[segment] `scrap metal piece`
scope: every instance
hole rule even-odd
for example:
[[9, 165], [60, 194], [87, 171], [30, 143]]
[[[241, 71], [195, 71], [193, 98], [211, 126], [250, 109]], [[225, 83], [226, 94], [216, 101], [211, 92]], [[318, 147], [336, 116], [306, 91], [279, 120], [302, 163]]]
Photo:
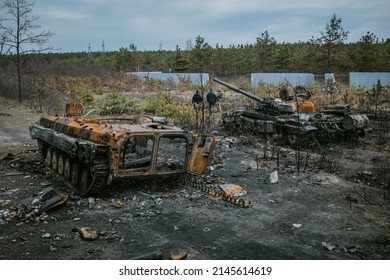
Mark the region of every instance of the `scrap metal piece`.
[[199, 190], [206, 194], [208, 194], [218, 199], [221, 199], [234, 205], [239, 206], [244, 208], [248, 208], [252, 206], [251, 201], [230, 195], [225, 192], [219, 185], [215, 184], [210, 184], [205, 178], [193, 176], [189, 174], [182, 177], [181, 183], [186, 186], [194, 188]]
[[43, 190], [37, 195], [35, 196], [31, 196], [22, 200], [20, 203], [21, 206], [31, 210], [32, 209], [33, 209], [35, 213], [41, 213], [63, 204], [67, 201], [68, 197], [68, 195], [64, 194], [58, 194], [52, 187], [48, 187]]
[[246, 191], [243, 187], [235, 184], [228, 183], [226, 184], [219, 185], [219, 186], [226, 194], [231, 196], [238, 197], [246, 195], [247, 192]]

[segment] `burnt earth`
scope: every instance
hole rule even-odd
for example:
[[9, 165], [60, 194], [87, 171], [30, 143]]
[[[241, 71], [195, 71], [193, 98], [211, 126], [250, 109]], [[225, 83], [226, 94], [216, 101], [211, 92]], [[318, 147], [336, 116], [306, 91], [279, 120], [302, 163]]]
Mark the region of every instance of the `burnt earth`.
[[[202, 260], [217, 259], [390, 259], [390, 195], [385, 172], [389, 161], [389, 152], [372, 147], [369, 138], [357, 145], [324, 145], [325, 157], [321, 151], [301, 150], [302, 165], [298, 174], [296, 166], [296, 151], [286, 147], [279, 148], [269, 144], [266, 148], [264, 140], [231, 135], [220, 129], [214, 161], [205, 176], [207, 180], [216, 180], [240, 185], [248, 192], [243, 198], [251, 201], [252, 207], [242, 208], [209, 195], [189, 186], [156, 181], [145, 184], [118, 184], [96, 196], [78, 197], [64, 182], [61, 177], [55, 174], [41, 162], [35, 142], [29, 139], [28, 126], [40, 117], [27, 108], [20, 109], [8, 105], [0, 107], [0, 249], [0, 259], [6, 260], [37, 259], [115, 259], [122, 260], [138, 258], [169, 259], [170, 253], [187, 252], [187, 259]], [[66, 202], [44, 212], [39, 211], [39, 207], [22, 207], [20, 202], [29, 197], [35, 197], [47, 187], [51, 187], [59, 194], [68, 196]], [[270, 183], [270, 174], [277, 169], [277, 183]]]

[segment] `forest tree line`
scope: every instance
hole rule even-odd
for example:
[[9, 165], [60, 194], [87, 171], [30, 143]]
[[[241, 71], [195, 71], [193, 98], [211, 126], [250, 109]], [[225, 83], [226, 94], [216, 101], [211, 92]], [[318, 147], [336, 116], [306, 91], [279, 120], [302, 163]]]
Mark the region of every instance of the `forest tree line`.
[[[22, 65], [25, 73], [38, 72], [49, 74], [71, 76], [80, 76], [110, 74], [122, 71], [130, 72], [139, 71], [157, 71], [179, 73], [193, 72], [192, 73], [204, 72], [221, 77], [235, 77], [257, 72], [274, 72], [285, 73], [292, 72], [321, 74], [325, 73], [346, 74], [350, 72], [390, 72], [390, 39], [380, 40], [372, 33], [368, 32], [358, 42], [338, 45], [330, 45], [320, 44], [317, 39], [309, 42], [287, 43], [278, 43], [265, 30], [254, 44], [234, 45], [228, 47], [210, 46], [203, 37], [198, 36], [193, 47], [187, 50], [182, 50], [178, 47], [174, 50], [140, 51], [132, 44], [128, 47], [121, 48], [117, 51], [104, 52], [51, 53], [25, 54], [22, 58]], [[1, 71], [15, 71], [14, 55], [2, 55], [0, 63]]]
[[[369, 31], [356, 42], [352, 43], [346, 43], [349, 33], [342, 27], [342, 20], [334, 14], [326, 25], [324, 30], [317, 38], [313, 37], [308, 42], [286, 43], [278, 43], [267, 30], [260, 34], [253, 44], [242, 44], [225, 47], [217, 44], [213, 47], [200, 35], [183, 50], [178, 47], [174, 50], [140, 51], [133, 43], [116, 51], [104, 52], [82, 52], [66, 53], [56, 52], [47, 45], [49, 38], [54, 35], [50, 32], [40, 31], [40, 26], [34, 24], [37, 18], [31, 15], [34, 2], [27, 0], [6, 0], [4, 5], [11, 17], [9, 22], [18, 24], [16, 29], [11, 25], [7, 25], [6, 19], [0, 17], [0, 94], [10, 96], [16, 91], [19, 102], [30, 94], [25, 91], [41, 91], [38, 86], [46, 79], [53, 77], [68, 77], [111, 76], [126, 72], [153, 71], [180, 73], [208, 73], [212, 76], [227, 78], [243, 77], [256, 72], [303, 73], [312, 73], [319, 75], [330, 73], [341, 75], [351, 72], [390, 72], [390, 38], [380, 39], [374, 33]], [[38, 49], [32, 48], [31, 44], [38, 45]]]

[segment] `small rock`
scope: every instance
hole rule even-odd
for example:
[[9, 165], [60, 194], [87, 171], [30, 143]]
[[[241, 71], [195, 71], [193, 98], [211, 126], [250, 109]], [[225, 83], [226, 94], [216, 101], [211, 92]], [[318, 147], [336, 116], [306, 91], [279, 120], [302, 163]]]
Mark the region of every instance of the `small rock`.
[[94, 209], [95, 205], [95, 198], [91, 197], [89, 197], [88, 200], [88, 206], [89, 210], [90, 210]]
[[270, 175], [270, 183], [273, 184], [278, 182], [278, 173], [276, 169], [275, 171], [273, 171]]
[[60, 235], [56, 235], [53, 237], [53, 241], [61, 241], [62, 239]]
[[313, 181], [313, 185], [321, 185], [322, 181], [321, 179], [316, 179], [318, 180]]
[[320, 243], [323, 244], [321, 245], [327, 249], [327, 250], [332, 251], [336, 246], [330, 244], [325, 242]]
[[97, 231], [94, 231], [87, 227], [82, 227], [84, 228], [80, 228], [80, 232], [82, 239], [90, 241], [97, 239], [98, 235], [97, 236]]
[[111, 219], [108, 221], [112, 224], [119, 224], [120, 222], [120, 218], [113, 218], [115, 219]]
[[43, 181], [45, 182], [41, 182], [41, 184], [40, 184], [42, 188], [45, 188], [51, 185], [51, 183], [47, 181]]
[[120, 200], [114, 201], [116, 200], [112, 199], [112, 205], [116, 208], [122, 208], [123, 206], [123, 202]]
[[258, 168], [263, 169], [264, 169], [268, 166], [266, 164], [263, 160], [259, 160], [261, 161], [258, 161]]
[[354, 246], [347, 246], [349, 247], [345, 247], [344, 250], [346, 253], [354, 253], [358, 251], [358, 248]]
[[46, 233], [42, 235], [42, 238], [50, 238], [51, 236], [51, 234], [50, 233]]
[[51, 244], [49, 248], [50, 251], [53, 252], [57, 251], [58, 249], [58, 248], [55, 244]]

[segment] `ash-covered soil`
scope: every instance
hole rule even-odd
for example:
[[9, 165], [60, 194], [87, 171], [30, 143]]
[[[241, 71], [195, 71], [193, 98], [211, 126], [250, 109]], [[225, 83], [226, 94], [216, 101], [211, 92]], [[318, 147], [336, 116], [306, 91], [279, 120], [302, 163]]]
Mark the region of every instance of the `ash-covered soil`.
[[[186, 259], [200, 260], [223, 259], [379, 259], [390, 259], [390, 192], [388, 179], [389, 153], [371, 145], [369, 137], [357, 145], [329, 145], [322, 147], [325, 152], [301, 150], [301, 172], [296, 169], [296, 151], [286, 147], [280, 148], [269, 143], [265, 149], [265, 140], [229, 134], [220, 129], [214, 161], [205, 176], [207, 180], [237, 184], [246, 189], [246, 195], [241, 198], [251, 202], [251, 207], [243, 208], [217, 198], [192, 187], [155, 181], [148, 184], [126, 184], [116, 185], [95, 197], [78, 197], [60, 177], [44, 166], [37, 151], [36, 142], [29, 139], [28, 126], [40, 117], [27, 108], [2, 102], [0, 110], [0, 259], [18, 260], [23, 259], [119, 259], [169, 259], [171, 254], [177, 255], [184, 254]], [[36, 198], [50, 187], [65, 201], [61, 204], [42, 212]], [[277, 182], [271, 183], [271, 173], [277, 170]], [[22, 206], [24, 200], [30, 197], [30, 204]]]

